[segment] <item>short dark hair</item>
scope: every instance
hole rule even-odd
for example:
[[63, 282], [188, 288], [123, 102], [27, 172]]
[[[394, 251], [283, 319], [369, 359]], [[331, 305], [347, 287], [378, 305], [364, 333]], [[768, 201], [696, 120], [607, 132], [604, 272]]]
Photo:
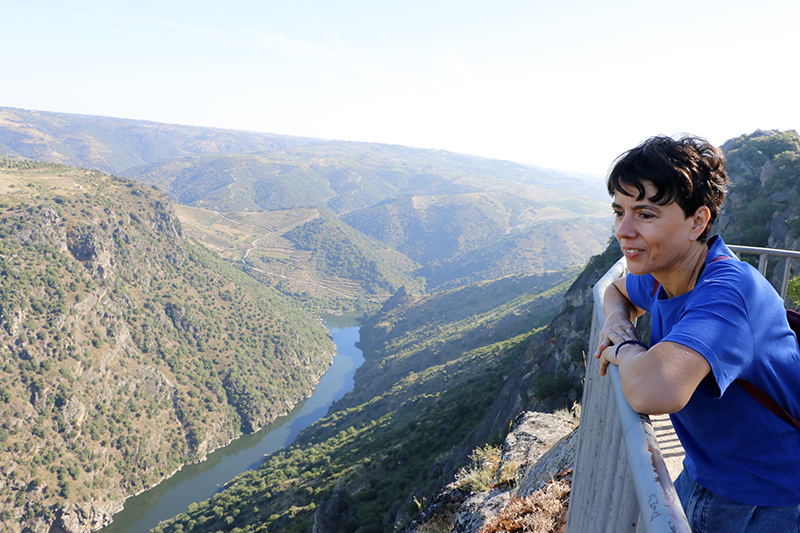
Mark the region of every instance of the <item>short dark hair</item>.
[[656, 136], [646, 140], [636, 147], [620, 155], [615, 161], [607, 179], [608, 193], [612, 196], [617, 192], [628, 195], [622, 185], [638, 190], [637, 200], [642, 200], [645, 195], [644, 181], [651, 181], [657, 192], [647, 200], [662, 206], [675, 202], [682, 208], [687, 218], [691, 216], [703, 205], [709, 208], [711, 216], [705, 230], [697, 239], [703, 243], [708, 239], [714, 222], [719, 215], [721, 205], [727, 192], [728, 178], [725, 168], [725, 157], [721, 150], [700, 137], [686, 136], [677, 139], [667, 136]]

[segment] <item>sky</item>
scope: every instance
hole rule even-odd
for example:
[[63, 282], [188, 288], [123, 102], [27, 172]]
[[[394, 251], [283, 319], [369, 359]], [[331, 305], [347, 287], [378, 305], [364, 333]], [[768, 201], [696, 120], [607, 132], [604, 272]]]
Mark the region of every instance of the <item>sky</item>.
[[798, 37], [800, 33], [800, 0], [529, 0], [525, 1], [483, 0], [364, 0], [212, 0], [0, 0], [0, 106], [341, 140], [377, 142], [450, 151], [603, 176], [616, 156], [652, 135], [692, 133], [718, 144], [758, 129], [800, 129]]

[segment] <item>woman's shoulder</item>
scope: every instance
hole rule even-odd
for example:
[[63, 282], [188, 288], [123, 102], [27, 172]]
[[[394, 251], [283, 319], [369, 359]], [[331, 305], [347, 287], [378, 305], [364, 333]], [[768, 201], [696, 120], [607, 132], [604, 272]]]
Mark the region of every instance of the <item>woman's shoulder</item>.
[[752, 283], [759, 284], [766, 281], [760, 273], [750, 264], [739, 259], [727, 246], [719, 235], [714, 240], [709, 242], [709, 252], [704, 271], [704, 277], [720, 283], [741, 287]]
[[763, 313], [770, 315], [774, 312], [780, 314], [785, 313], [783, 301], [771, 283], [754, 267], [749, 264], [734, 257], [727, 260], [719, 260], [708, 264], [695, 292], [695, 298], [710, 298], [714, 300], [725, 299], [736, 302], [751, 313], [757, 316]]

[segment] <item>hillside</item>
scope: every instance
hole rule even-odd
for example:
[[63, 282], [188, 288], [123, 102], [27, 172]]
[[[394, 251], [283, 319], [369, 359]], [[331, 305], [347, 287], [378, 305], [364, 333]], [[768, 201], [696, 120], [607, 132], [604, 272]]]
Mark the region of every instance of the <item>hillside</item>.
[[175, 209], [186, 233], [229, 262], [236, 264], [259, 281], [301, 302], [308, 309], [325, 310], [378, 309], [382, 301], [402, 285], [418, 292], [422, 290], [423, 282], [412, 277], [419, 264], [350, 227], [328, 211], [312, 207], [302, 207], [274, 211], [222, 213], [184, 205], [176, 205]]
[[582, 265], [591, 255], [602, 251], [602, 245], [608, 234], [607, 225], [579, 219], [564, 221], [550, 221], [532, 224], [523, 230], [512, 232], [487, 242], [477, 250], [461, 251], [446, 259], [429, 264], [414, 271], [416, 275], [424, 279], [429, 290], [444, 290], [465, 285], [473, 282], [529, 272], [543, 273], [548, 271], [572, 268]]
[[779, 132], [771, 130], [763, 131], [759, 130], [749, 135], [744, 135], [728, 141], [722, 146], [727, 158], [727, 167], [731, 181], [729, 194], [725, 202], [718, 229], [728, 242], [752, 246], [797, 249], [800, 235], [800, 143], [800, 136], [794, 131]]
[[138, 181], [158, 185], [179, 202], [224, 211], [284, 209], [300, 205], [323, 204], [338, 214], [349, 213], [373, 206], [387, 199], [411, 196], [451, 196], [493, 190], [511, 197], [520, 196], [529, 200], [516, 209], [530, 211], [531, 206], [541, 208], [552, 201], [567, 200], [569, 195], [582, 198], [580, 210], [596, 209], [602, 190], [602, 180], [556, 171], [547, 171], [534, 167], [437, 151], [368, 143], [318, 141], [309, 145], [258, 153], [236, 154], [206, 154], [168, 159], [152, 164], [127, 169], [122, 174]]
[[0, 440], [3, 444], [0, 474], [0, 517], [8, 531], [18, 531], [24, 526], [39, 527], [60, 517], [85, 522], [82, 527], [97, 527], [119, 508], [124, 498], [157, 483], [187, 462], [202, 460], [207, 453], [243, 433], [263, 427], [309, 394], [330, 362], [334, 348], [323, 326], [289, 299], [259, 283], [185, 237], [165, 194], [135, 182], [66, 166], [0, 158], [0, 351], [4, 368], [0, 376]]
[[510, 277], [427, 296], [413, 296], [401, 291], [385, 304], [383, 311], [363, 325], [360, 342], [367, 362], [357, 371], [355, 388], [332, 407], [328, 416], [301, 433], [292, 446], [271, 456], [256, 471], [246, 472], [230, 483], [227, 489], [206, 502], [201, 502], [155, 531], [213, 531], [236, 528], [242, 531], [306, 531], [315, 521], [322, 531], [388, 531], [405, 522], [439, 487], [443, 478], [452, 478], [463, 458], [464, 443], [492, 403], [512, 368], [520, 360], [536, 331], [546, 324], [561, 305], [563, 290], [575, 274], [553, 273], [542, 276]]
[[[340, 226], [336, 233], [345, 235], [349, 249], [391, 250], [398, 253], [376, 259], [387, 281], [393, 279], [410, 287], [423, 277], [429, 289], [456, 287], [475, 281], [510, 275], [564, 268], [585, 262], [592, 254], [601, 251], [610, 221], [606, 203], [568, 189], [577, 185], [571, 179], [553, 180], [546, 186], [532, 173], [508, 177], [491, 174], [502, 162], [485, 162], [474, 158], [464, 161], [454, 155], [363, 143], [321, 143], [289, 150], [234, 156], [207, 155], [166, 161], [124, 172], [125, 176], [166, 189], [177, 202], [239, 220], [251, 213], [286, 212], [310, 208], [321, 209], [330, 223], [336, 215], [357, 231]], [[352, 283], [368, 295], [395, 291], [399, 285], [393, 281], [377, 283], [354, 276], [353, 269], [331, 268], [316, 261], [331, 254], [320, 246], [320, 235], [300, 245], [279, 231], [277, 235], [264, 235], [253, 248], [278, 251], [259, 255], [259, 269], [271, 275], [285, 275], [281, 266], [281, 250], [310, 281], [307, 287], [293, 283], [304, 292], [317, 292], [313, 286], [330, 286], [323, 279], [334, 277]], [[322, 231], [321, 220], [305, 221], [306, 234]], [[315, 263], [296, 261], [307, 252], [313, 252]], [[545, 266], [541, 258], [552, 255], [550, 265]]]

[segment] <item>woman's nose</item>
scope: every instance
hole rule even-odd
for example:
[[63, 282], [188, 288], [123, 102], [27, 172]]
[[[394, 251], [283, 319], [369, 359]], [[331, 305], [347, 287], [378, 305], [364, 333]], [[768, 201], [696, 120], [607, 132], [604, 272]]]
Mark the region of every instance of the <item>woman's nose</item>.
[[618, 219], [615, 226], [615, 234], [618, 238], [622, 237], [629, 238], [635, 236], [635, 230], [634, 225], [630, 217], [626, 215]]

